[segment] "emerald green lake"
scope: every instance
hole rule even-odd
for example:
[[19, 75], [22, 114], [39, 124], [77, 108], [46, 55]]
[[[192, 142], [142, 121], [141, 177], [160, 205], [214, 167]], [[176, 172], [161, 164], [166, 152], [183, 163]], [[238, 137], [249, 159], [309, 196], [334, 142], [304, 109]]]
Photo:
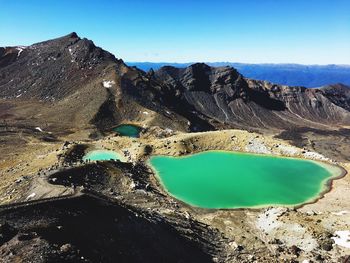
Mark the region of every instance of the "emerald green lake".
[[117, 133], [122, 136], [126, 136], [136, 138], [138, 138], [140, 133], [142, 129], [141, 127], [135, 125], [127, 124], [123, 124], [118, 126], [114, 128], [113, 127], [113, 131]]
[[193, 206], [205, 208], [240, 208], [259, 207], [271, 205], [283, 205], [290, 206], [302, 204], [316, 199], [327, 187], [327, 181], [332, 177], [341, 176], [342, 170], [338, 167], [309, 160], [240, 153], [217, 151], [209, 151], [182, 157], [154, 156], [150, 158], [150, 164], [155, 171], [164, 188], [174, 197]]
[[113, 151], [103, 150], [95, 150], [87, 153], [83, 158], [84, 161], [88, 160], [93, 161], [112, 160], [110, 159], [116, 160], [120, 160], [122, 159], [120, 155], [117, 153]]

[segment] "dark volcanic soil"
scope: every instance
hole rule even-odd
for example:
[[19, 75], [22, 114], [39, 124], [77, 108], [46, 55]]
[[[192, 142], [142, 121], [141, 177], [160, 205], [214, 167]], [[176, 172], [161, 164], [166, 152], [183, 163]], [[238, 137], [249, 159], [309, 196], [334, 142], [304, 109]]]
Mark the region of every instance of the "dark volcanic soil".
[[[143, 214], [139, 214], [113, 203], [91, 196], [84, 196], [31, 205], [15, 209], [0, 209], [0, 223], [3, 227], [1, 233], [4, 237], [1, 244], [0, 251], [1, 262], [128, 262], [211, 262], [211, 257], [200, 249], [196, 244], [183, 237], [173, 228], [163, 222], [153, 221]], [[3, 245], [4, 240], [8, 242]]]
[[[0, 207], [0, 255], [7, 263], [22, 259], [18, 262], [150, 262], [211, 262], [214, 255], [219, 257], [220, 249], [221, 235], [204, 224], [180, 215], [167, 217], [158, 213], [154, 209], [148, 210], [137, 205], [140, 201], [151, 207], [155, 202], [162, 206], [170, 208], [171, 202], [151, 185], [147, 167], [142, 164], [123, 163], [118, 161], [103, 161], [105, 162], [90, 163], [75, 167], [57, 171], [47, 175], [47, 180], [52, 184], [76, 188], [76, 194], [72, 196], [47, 199]], [[135, 192], [130, 192], [129, 188], [130, 182], [133, 182]]]
[[275, 137], [278, 138], [290, 141], [294, 145], [302, 148], [306, 147], [341, 162], [346, 162], [350, 161], [350, 129], [343, 128], [338, 130], [325, 130], [315, 129], [308, 127], [302, 127], [298, 128], [292, 128], [284, 131]]

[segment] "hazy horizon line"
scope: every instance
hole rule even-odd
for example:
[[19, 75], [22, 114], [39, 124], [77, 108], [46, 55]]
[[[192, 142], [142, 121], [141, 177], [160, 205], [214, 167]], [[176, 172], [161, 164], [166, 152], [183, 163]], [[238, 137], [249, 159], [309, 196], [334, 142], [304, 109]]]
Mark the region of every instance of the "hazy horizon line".
[[243, 62], [223, 61], [201, 61], [181, 62], [174, 62], [162, 61], [158, 62], [152, 61], [128, 61], [123, 59], [125, 63], [140, 63], [161, 64], [191, 64], [202, 63], [206, 64], [215, 63], [222, 63], [241, 64], [262, 65], [291, 65], [312, 66], [343, 66], [350, 67], [350, 64], [337, 64], [333, 63], [323, 64], [307, 64], [291, 62], [277, 62], [279, 63], [273, 62]]

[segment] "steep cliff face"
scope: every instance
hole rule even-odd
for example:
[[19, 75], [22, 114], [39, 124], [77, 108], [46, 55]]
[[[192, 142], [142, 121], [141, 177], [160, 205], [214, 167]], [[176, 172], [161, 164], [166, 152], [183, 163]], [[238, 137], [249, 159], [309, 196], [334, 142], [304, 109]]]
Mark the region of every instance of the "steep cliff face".
[[255, 112], [256, 115], [263, 118], [265, 122], [270, 124], [272, 126], [280, 126], [276, 123], [283, 124], [281, 127], [285, 128], [289, 128], [290, 125], [295, 126], [299, 126], [322, 127], [322, 125], [341, 125], [349, 122], [349, 112], [346, 108], [344, 103], [335, 104], [322, 89], [309, 89], [302, 87], [297, 87], [281, 86], [259, 81], [247, 80], [250, 88], [264, 92], [271, 98], [283, 102], [285, 109], [277, 111], [271, 111], [271, 115], [274, 115], [273, 122], [269, 122], [268, 116], [262, 116], [259, 112]]
[[[342, 101], [331, 100], [331, 91], [320, 89], [308, 89], [301, 87], [292, 87], [277, 85], [266, 82], [246, 79], [233, 68], [229, 67], [221, 67], [215, 68], [202, 64], [194, 64], [184, 69], [180, 69], [168, 66], [162, 68], [152, 74], [151, 79], [159, 84], [158, 94], [162, 97], [173, 97], [176, 104], [180, 102], [190, 108], [214, 126], [270, 128], [287, 128], [291, 126], [306, 126], [319, 127], [323, 125], [349, 123], [349, 113], [347, 104]], [[176, 112], [176, 106], [169, 98], [168, 103]], [[346, 91], [339, 91], [338, 97]]]
[[335, 104], [349, 111], [350, 111], [350, 87], [342, 84], [333, 84], [335, 85], [326, 86], [321, 89], [325, 95], [330, 100]]

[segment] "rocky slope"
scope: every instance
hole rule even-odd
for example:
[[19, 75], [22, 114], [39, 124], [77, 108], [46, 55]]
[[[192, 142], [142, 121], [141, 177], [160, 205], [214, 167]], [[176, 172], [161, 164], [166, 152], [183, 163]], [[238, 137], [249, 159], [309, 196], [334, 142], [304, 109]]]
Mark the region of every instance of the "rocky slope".
[[[292, 126], [322, 128], [326, 125], [339, 126], [350, 123], [349, 104], [349, 93], [347, 88], [341, 85], [318, 89], [283, 86], [245, 78], [232, 67], [211, 67], [202, 63], [194, 64], [186, 68], [163, 67], [155, 72], [151, 71], [147, 73], [127, 66], [111, 54], [95, 46], [92, 41], [79, 38], [74, 32], [64, 37], [24, 47], [9, 47], [0, 49], [0, 98], [7, 99], [7, 103], [21, 101], [35, 103], [35, 113], [25, 118], [42, 120], [54, 124], [58, 122], [69, 127], [88, 127], [92, 124], [99, 129], [106, 129], [122, 121], [134, 121], [145, 108], [155, 112], [159, 125], [173, 125], [179, 123], [178, 127], [193, 130], [207, 130], [225, 127], [272, 129], [284, 129]], [[171, 122], [163, 121], [169, 118], [169, 112], [176, 113]]]
[[[107, 87], [115, 86], [118, 79], [115, 68], [122, 70], [124, 65], [122, 61], [117, 59], [111, 54], [95, 46], [92, 41], [78, 37], [74, 32], [64, 37], [39, 43], [26, 47], [9, 47], [0, 49], [0, 97], [17, 108], [17, 104], [24, 105], [29, 104], [28, 108], [36, 108], [35, 112], [30, 114], [26, 111], [18, 113], [19, 117], [36, 120], [39, 124], [43, 122], [53, 125], [60, 123], [60, 125], [69, 127], [86, 126], [92, 121], [101, 108], [105, 109], [113, 103], [114, 94]], [[116, 121], [119, 117], [114, 109], [108, 117]], [[103, 122], [103, 118], [99, 118], [99, 123]]]
[[[192, 207], [175, 200], [165, 192], [146, 163], [150, 153], [157, 155], [180, 155], [209, 150], [232, 150], [300, 157], [321, 156], [319, 152], [338, 161], [348, 161], [349, 151], [349, 95], [347, 87], [339, 85], [312, 90], [301, 87], [289, 87], [248, 79], [231, 67], [212, 68], [204, 64], [195, 64], [183, 69], [168, 67], [146, 73], [135, 68], [129, 67], [109, 53], [97, 47], [92, 42], [73, 33], [63, 37], [25, 47], [0, 48], [0, 203], [10, 205], [0, 207], [0, 258], [6, 261], [61, 262], [114, 262], [116, 257], [122, 262], [153, 262], [157, 260], [190, 262], [274, 262], [282, 259], [287, 262], [307, 260], [329, 262], [339, 257], [339, 250], [331, 241], [336, 230], [348, 229], [348, 220], [334, 219], [344, 211], [350, 211], [349, 205], [343, 197], [349, 190], [348, 177], [334, 183], [335, 189], [316, 204], [319, 214], [306, 207], [304, 212], [293, 210], [277, 211], [278, 218], [269, 210], [255, 210], [213, 211]], [[80, 160], [88, 149], [110, 149], [124, 155], [129, 162], [85, 163]], [[144, 128], [140, 138], [128, 138], [109, 133], [111, 127], [122, 122], [131, 122]], [[183, 131], [210, 130], [234, 127], [270, 131], [269, 135], [239, 130], [231, 130], [197, 133], [188, 133]], [[276, 139], [275, 135], [301, 145], [298, 149]], [[277, 222], [276, 233], [266, 232], [272, 222]], [[256, 223], [263, 217], [263, 227], [259, 228]], [[310, 249], [308, 241], [315, 245]]]
[[326, 86], [321, 89], [327, 97], [330, 100], [335, 104], [349, 111], [350, 111], [350, 87], [342, 84], [336, 84], [332, 85]]
[[[194, 64], [184, 69], [167, 66], [162, 68], [154, 73], [151, 78], [160, 85], [159, 98], [171, 97], [175, 100], [168, 100], [171, 107], [176, 111], [176, 99], [198, 114], [214, 126], [219, 126], [269, 128], [287, 128], [291, 126], [306, 126], [319, 127], [330, 124], [335, 125], [341, 125], [350, 121], [347, 100], [335, 100], [330, 89], [309, 89], [301, 87], [292, 87], [276, 85], [266, 82], [246, 79], [234, 69], [230, 67], [221, 67], [215, 68], [202, 64]], [[347, 89], [334, 86], [333, 89], [337, 97], [346, 96]]]
[[0, 210], [0, 250], [1, 262], [116, 262], [178, 262], [212, 262], [210, 254], [205, 253], [195, 242], [185, 238], [170, 225], [158, 218], [154, 218], [148, 214], [140, 214], [127, 207], [123, 207], [115, 203], [91, 196], [84, 196], [80, 197], [54, 200], [15, 209]]
[[26, 47], [9, 47], [0, 49], [0, 55], [1, 77], [0, 82], [1, 88], [0, 93], [1, 97], [9, 99], [14, 98], [38, 99], [45, 101], [53, 101], [60, 100], [67, 97], [99, 75], [103, 74], [103, 70], [112, 62], [121, 64], [123, 62], [118, 60], [111, 54], [95, 46], [92, 41], [79, 38], [74, 32], [68, 35], [60, 38], [39, 43]]

